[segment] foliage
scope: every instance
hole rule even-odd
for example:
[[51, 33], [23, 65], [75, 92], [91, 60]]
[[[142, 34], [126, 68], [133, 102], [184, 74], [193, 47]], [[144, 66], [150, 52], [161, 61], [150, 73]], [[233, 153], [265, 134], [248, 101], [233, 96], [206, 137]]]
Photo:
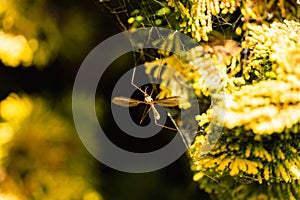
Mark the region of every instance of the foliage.
[[[14, 67], [22, 66], [27, 67], [34, 66], [39, 68], [43, 68], [51, 63], [59, 53], [63, 54], [66, 58], [72, 57], [73, 61], [76, 54], [87, 45], [90, 38], [94, 30], [90, 28], [94, 21], [93, 20], [87, 21], [83, 20], [86, 14], [81, 10], [77, 9], [73, 6], [61, 12], [56, 8], [54, 4], [43, 0], [38, 0], [34, 1], [28, 0], [16, 0], [4, 1], [0, 1], [0, 59], [3, 64], [7, 66]], [[78, 24], [80, 24], [80, 29], [78, 28]], [[82, 48], [77, 48], [79, 46]]]
[[[222, 189], [228, 196], [238, 199], [252, 198], [271, 199], [299, 199], [299, 182], [300, 156], [298, 151], [299, 147], [299, 113], [294, 111], [299, 110], [299, 61], [299, 36], [300, 24], [294, 21], [287, 21], [283, 23], [275, 22], [269, 26], [249, 25], [249, 34], [246, 38], [245, 43], [252, 51], [250, 57], [246, 62], [246, 66], [256, 79], [250, 80], [249, 75], [243, 71], [243, 77], [245, 84], [230, 88], [226, 97], [224, 129], [223, 134], [214, 149], [205, 159], [201, 160], [197, 154], [199, 146], [201, 146], [201, 140], [196, 141], [192, 147], [194, 163], [194, 170], [201, 174], [206, 173], [219, 178], [229, 176], [234, 179], [247, 178], [253, 184], [240, 186], [237, 192], [233, 192], [226, 187]], [[256, 190], [252, 188], [258, 184], [262, 184], [262, 188], [268, 185], [268, 190], [262, 189]], [[206, 183], [198, 178], [201, 187], [205, 187]], [[214, 192], [221, 195], [220, 190], [216, 188]], [[281, 190], [282, 187], [288, 187], [288, 191]], [[204, 118], [199, 117], [201, 126]], [[251, 196], [245, 195], [251, 192]]]
[[[12, 93], [0, 100], [0, 200], [61, 199], [67, 200], [72, 199], [101, 200], [102, 196], [97, 190], [100, 182], [92, 171], [96, 171], [96, 162], [91, 158], [82, 145], [71, 122], [58, 110], [61, 105], [57, 105], [55, 110], [44, 97]], [[78, 9], [78, 4], [68, 5], [68, 9], [64, 9], [66, 1], [60, 1], [59, 7], [54, 1], [36, 0], [0, 0], [0, 55], [1, 67], [24, 67], [23, 69], [2, 69], [2, 78], [9, 71], [9, 76], [3, 79], [12, 79], [12, 85], [5, 85], [2, 80], [1, 86], [11, 92], [9, 88], [16, 91], [16, 87], [25, 88], [12, 75], [18, 76], [17, 72], [21, 72], [30, 86], [40, 82], [36, 80], [27, 80], [27, 74], [34, 73], [42, 77], [41, 71], [34, 69], [30, 71], [25, 67], [34, 67], [41, 69], [49, 66], [57, 59], [58, 55], [64, 59], [63, 63], [71, 63], [67, 59], [77, 62], [85, 48], [89, 48], [91, 37], [95, 32], [93, 19], [86, 20], [87, 12], [83, 8]], [[43, 95], [50, 95], [42, 87]], [[70, 102], [63, 106], [70, 107]], [[55, 96], [51, 93], [51, 99]]]
[[42, 12], [39, 10], [46, 10], [45, 6], [45, 1], [37, 1], [33, 4], [28, 1], [22, 1], [15, 0], [11, 1], [0, 1], [0, 18], [2, 25], [0, 29], [0, 35], [1, 42], [0, 49], [0, 58], [3, 63], [8, 66], [16, 67], [20, 65], [29, 66], [34, 64], [37, 65], [46, 65], [53, 56], [58, 50], [59, 40], [59, 31], [55, 21], [46, 12]]
[[11, 199], [15, 200], [38, 199], [63, 199], [67, 200], [72, 199], [97, 200], [102, 199], [101, 195], [94, 189], [98, 181], [93, 178], [94, 176], [89, 169], [95, 168], [95, 162], [90, 158], [78, 139], [74, 140], [76, 133], [69, 121], [60, 116], [49, 107], [44, 100], [36, 97], [30, 97], [26, 95], [18, 95], [13, 93], [0, 103], [0, 113], [1, 117], [0, 128], [0, 135], [1, 139], [0, 150], [0, 182], [1, 186], [0, 193], [0, 198], [7, 200]]
[[[161, 26], [175, 29], [191, 36], [202, 43], [183, 56], [159, 51], [160, 54], [167, 57], [145, 63], [148, 74], [162, 63], [172, 67], [177, 71], [173, 74], [162, 73], [163, 84], [168, 86], [168, 90], [162, 88], [161, 97], [174, 95], [189, 99], [186, 90], [178, 84], [174, 84], [177, 72], [184, 76], [192, 86], [205, 112], [195, 117], [199, 122], [199, 129], [204, 130], [199, 133], [189, 151], [191, 159], [191, 169], [195, 172], [194, 181], [198, 181], [200, 188], [211, 194], [212, 199], [299, 199], [300, 159], [299, 149], [300, 140], [299, 136], [300, 84], [300, 6], [292, 1], [247, 1], [207, 0], [203, 1], [187, 0], [178, 1], [166, 0], [166, 2], [149, 1], [142, 1], [146, 7], [142, 8], [129, 7], [135, 12], [129, 12], [127, 27], [132, 28], [143, 26]], [[209, 134], [211, 118], [211, 110], [205, 99], [211, 95], [198, 68], [204, 68], [208, 69], [213, 65], [217, 68], [225, 90], [225, 113], [224, 126], [221, 137], [211, 152], [204, 157], [201, 153], [205, 136]], [[231, 31], [225, 31], [221, 26], [231, 24]], [[179, 105], [183, 108], [188, 107], [187, 103]], [[132, 2], [128, 1], [131, 6]]]

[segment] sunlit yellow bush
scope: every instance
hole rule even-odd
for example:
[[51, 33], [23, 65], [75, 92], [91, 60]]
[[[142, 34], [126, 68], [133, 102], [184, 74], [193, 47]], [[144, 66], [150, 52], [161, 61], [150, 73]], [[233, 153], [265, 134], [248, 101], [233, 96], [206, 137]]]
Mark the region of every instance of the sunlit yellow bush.
[[[178, 96], [188, 102], [190, 97], [185, 85], [190, 84], [198, 98], [200, 107], [206, 111], [194, 117], [199, 123], [199, 133], [188, 152], [191, 158], [191, 169], [195, 172], [194, 181], [199, 182], [199, 187], [211, 195], [211, 199], [300, 199], [300, 186], [299, 182], [300, 174], [300, 137], [299, 133], [300, 125], [300, 2], [275, 0], [271, 1], [219, 0], [167, 0], [162, 2], [154, 1], [144, 8], [138, 8], [129, 14], [128, 24], [130, 28], [145, 26], [161, 26], [176, 30], [191, 36], [197, 41], [201, 41], [200, 45], [183, 54], [170, 56], [170, 52], [158, 50], [162, 58], [158, 58], [153, 61], [145, 63], [147, 73], [158, 77], [159, 67], [165, 64], [173, 68], [175, 72], [162, 72], [161, 77], [165, 86], [161, 88], [160, 98], [171, 96]], [[213, 95], [204, 81], [204, 75], [200, 73], [200, 68], [208, 71], [205, 75], [212, 79], [215, 75], [219, 76], [224, 87], [224, 107], [225, 119], [219, 116], [220, 122], [224, 122], [221, 136], [211, 152], [206, 155], [202, 155], [202, 148], [206, 142], [205, 138], [210, 135], [212, 115], [209, 99]], [[162, 37], [166, 42], [160, 46], [171, 50], [181, 42], [171, 42], [177, 38]], [[185, 102], [180, 102], [179, 108], [188, 108], [189, 104]], [[187, 81], [182, 83], [178, 78], [180, 73]], [[231, 27], [228, 32], [223, 26]], [[217, 69], [216, 75], [213, 69]]]
[[[145, 64], [149, 73], [162, 63], [166, 64], [176, 70], [175, 74], [166, 73], [162, 74], [163, 83], [171, 90], [162, 90], [162, 95], [167, 96], [170, 91], [175, 95], [188, 99], [187, 93], [183, 85], [175, 82], [176, 73], [180, 72], [191, 84], [200, 100], [211, 95], [203, 78], [197, 69], [202, 68], [208, 69], [214, 65], [219, 72], [225, 90], [225, 113], [224, 126], [221, 137], [211, 152], [205, 158], [201, 154], [201, 150], [204, 144], [204, 136], [209, 133], [211, 114], [210, 109], [201, 115], [195, 117], [203, 131], [196, 139], [190, 149], [190, 154], [193, 161], [192, 168], [195, 172], [194, 180], [199, 182], [200, 187], [218, 199], [299, 199], [300, 157], [298, 150], [300, 146], [299, 128], [300, 116], [298, 110], [300, 110], [300, 78], [299, 74], [300, 24], [294, 21], [287, 21], [283, 23], [275, 22], [269, 26], [265, 25], [247, 24], [249, 33], [242, 44], [226, 46], [230, 41], [224, 42], [223, 48], [231, 53], [216, 51], [223, 45], [207, 47], [203, 45], [192, 49], [184, 59], [176, 55], [151, 62]], [[247, 58], [241, 58], [242, 48], [248, 48], [250, 52]]]
[[89, 14], [85, 10], [76, 8], [76, 4], [70, 5], [69, 9], [63, 10], [59, 5], [52, 1], [37, 0], [33, 1], [29, 0], [0, 0], [0, 60], [4, 65], [12, 67], [24, 66], [25, 67], [34, 66], [40, 68], [44, 67], [49, 64], [60, 54], [69, 59], [76, 60], [76, 55], [80, 52], [84, 51], [87, 46], [90, 45], [90, 40], [95, 31], [93, 27], [94, 23], [94, 19], [87, 20], [86, 17]]
[[0, 19], [1, 23], [0, 28], [0, 60], [7, 66], [15, 67], [20, 65], [27, 66], [35, 65], [38, 66], [43, 66], [49, 63], [49, 62], [58, 51], [60, 41], [59, 29], [53, 16], [46, 12], [46, 5], [45, 1], [37, 0], [39, 1], [22, 1], [16, 0], [6, 1], [2, 0], [0, 3]]
[[[200, 151], [203, 144], [203, 139], [197, 139], [191, 148], [193, 162], [193, 170], [197, 171], [195, 178], [203, 189], [221, 198], [250, 199], [300, 199], [299, 183], [300, 155], [298, 151], [300, 142], [299, 129], [300, 116], [298, 110], [300, 110], [300, 77], [298, 72], [300, 51], [299, 53], [300, 24], [293, 21], [285, 21], [285, 23], [274, 22], [269, 26], [252, 24], [249, 28], [250, 33], [245, 42], [252, 52], [245, 64], [250, 68], [249, 75], [261, 78], [253, 80], [243, 73], [244, 83], [253, 83], [238, 85], [227, 89], [225, 109], [225, 118], [222, 136], [211, 152], [205, 158], [201, 158]], [[198, 117], [199, 125], [209, 128], [210, 115]]]
[[91, 158], [79, 141], [76, 133], [69, 121], [53, 111], [53, 109], [42, 99], [37, 97], [33, 98], [25, 95], [19, 95], [12, 93], [7, 98], [0, 102], [0, 139], [0, 183], [1, 187], [0, 192], [0, 199], [6, 200], [55, 199], [69, 200], [71, 199], [98, 200], [102, 199], [101, 195], [95, 189], [99, 182], [97, 177], [94, 173], [95, 162]]
[[37, 42], [35, 39], [28, 41], [27, 40], [23, 35], [17, 35], [7, 34], [2, 31], [1, 33], [0, 31], [0, 53], [2, 62], [6, 65], [10, 66], [15, 67], [21, 64], [25, 66], [31, 65], [34, 55], [35, 52], [38, 48]]

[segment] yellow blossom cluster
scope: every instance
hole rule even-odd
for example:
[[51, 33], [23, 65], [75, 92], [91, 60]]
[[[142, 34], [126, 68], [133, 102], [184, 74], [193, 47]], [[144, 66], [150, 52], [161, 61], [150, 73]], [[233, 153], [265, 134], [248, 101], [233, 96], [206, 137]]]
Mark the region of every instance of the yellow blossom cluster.
[[200, 178], [201, 176], [201, 181], [197, 181], [201, 184], [199, 186], [209, 193], [214, 195], [210, 196], [212, 200], [223, 199], [248, 200], [276, 200], [280, 199], [284, 200], [288, 199], [295, 200], [299, 200], [300, 184], [298, 179], [293, 182], [288, 184], [286, 183], [259, 184], [258, 182], [253, 182], [252, 178], [246, 177], [241, 177], [233, 178], [229, 176], [223, 176], [222, 179], [218, 179], [218, 177], [213, 177], [208, 175], [197, 173], [193, 178]]
[[[174, 54], [171, 56], [145, 63], [146, 73], [150, 75], [153, 71], [153, 78], [161, 77], [162, 81], [161, 92], [159, 98], [163, 98], [173, 96], [180, 96], [182, 101], [178, 107], [184, 108], [188, 108], [189, 93], [185, 86], [190, 85], [194, 90], [197, 97], [208, 97], [210, 94], [210, 89], [206, 81], [219, 78], [224, 86], [228, 85], [232, 85], [237, 82], [238, 78], [233, 80], [228, 79], [227, 70], [227, 66], [233, 63], [236, 63], [241, 50], [237, 42], [230, 40], [226, 40], [223, 44], [205, 45], [200, 45], [190, 50], [179, 55]], [[163, 65], [165, 65], [173, 69], [173, 71], [165, 70], [162, 74], [158, 74]], [[182, 79], [178, 78], [182, 75]]]
[[259, 23], [266, 24], [271, 20], [283, 18], [288, 20], [292, 20], [296, 18], [300, 18], [300, 6], [294, 1], [288, 1], [276, 0], [268, 1], [267, 3], [263, 1], [253, 0], [249, 0], [251, 1], [243, 1], [242, 3], [241, 12], [245, 21], [248, 22], [252, 20], [254, 20]]
[[[260, 26], [250, 25], [250, 36], [246, 39], [248, 47], [253, 49], [254, 55], [247, 63], [252, 68], [263, 68], [263, 62], [268, 56], [271, 66], [265, 73], [265, 79], [251, 85], [244, 85], [227, 96], [225, 127], [232, 128], [240, 126], [244, 126], [246, 130], [251, 130], [255, 133], [260, 134], [265, 134], [280, 133], [286, 128], [290, 128], [300, 121], [300, 114], [294, 111], [300, 109], [300, 66], [299, 62], [300, 54], [300, 24], [293, 21], [285, 21], [285, 24], [275, 22], [268, 27], [264, 25]], [[266, 55], [262, 53], [267, 51], [269, 49]], [[262, 62], [258, 62], [260, 59]]]
[[32, 64], [33, 59], [35, 51], [38, 49], [38, 43], [36, 39], [32, 39], [28, 41], [23, 35], [17, 35], [7, 34], [2, 31], [0, 31], [0, 60], [7, 66], [15, 67], [20, 65], [23, 64], [24, 66], [28, 66]]
[[299, 36], [300, 32], [299, 27], [300, 26], [298, 22], [285, 20], [284, 23], [274, 22], [270, 26], [264, 25], [260, 26], [253, 24], [248, 24], [249, 31], [249, 35], [243, 44], [243, 46], [250, 48], [253, 52], [252, 55], [252, 59], [248, 60], [246, 64], [250, 67], [256, 69], [261, 68], [266, 65], [268, 70], [265, 69], [265, 73], [266, 79], [274, 79], [285, 80], [290, 79], [290, 81], [296, 81], [295, 76], [299, 76], [299, 51], [300, 41]]
[[208, 42], [208, 33], [212, 31], [212, 25], [213, 23], [212, 16], [215, 16], [221, 13], [222, 14], [233, 13], [240, 5], [240, 0], [201, 0], [203, 1], [197, 0], [180, 1], [172, 0], [167, 0], [169, 6], [175, 8], [175, 12], [180, 16], [180, 30], [185, 34], [191, 33], [191, 35], [195, 40], [199, 41], [203, 40]]
[[19, 95], [12, 93], [5, 99], [0, 102], [0, 182], [1, 186], [0, 193], [0, 199], [7, 200], [68, 199], [101, 200], [102, 196], [94, 188], [95, 181], [92, 174], [85, 169], [92, 167], [93, 163], [88, 157], [85, 150], [80, 146], [80, 142], [74, 139], [74, 131], [68, 121], [55, 113], [46, 105], [44, 100], [37, 98], [31, 98], [25, 95]]
[[[201, 156], [200, 151], [204, 142], [204, 136], [198, 136], [191, 148], [191, 154], [194, 161], [195, 169], [204, 173], [213, 169], [215, 174], [228, 174], [233, 177], [239, 175], [250, 176], [261, 184], [263, 180], [271, 182], [283, 181], [287, 183], [292, 182], [292, 180], [300, 178], [299, 173], [300, 165], [299, 156], [296, 151], [300, 147], [299, 143], [293, 142], [294, 138], [298, 138], [297, 134], [299, 130], [299, 126], [295, 126], [284, 135], [276, 136], [279, 140], [285, 140], [285, 142], [275, 142], [273, 147], [272, 141], [270, 141], [271, 137], [253, 136], [253, 132], [240, 129], [224, 129], [223, 133], [227, 136], [226, 140], [221, 138], [209, 155], [203, 159], [199, 159]], [[271, 178], [276, 176], [276, 179]]]
[[[183, 108], [188, 107], [189, 94], [187, 88], [188, 83], [194, 90], [197, 96], [203, 95], [208, 96], [209, 92], [204, 80], [193, 65], [187, 61], [188, 57], [184, 58], [181, 56], [174, 54], [174, 55], [161, 59], [150, 62], [145, 62], [146, 72], [149, 76], [154, 69], [157, 72], [152, 74], [154, 78], [161, 77], [162, 81], [161, 84], [163, 86], [159, 98], [174, 96], [180, 96], [180, 103], [179, 107]], [[198, 60], [202, 67], [211, 66], [211, 60], [209, 54], [205, 54], [202, 47], [200, 45], [194, 49], [192, 54], [190, 56], [193, 54], [201, 55]], [[163, 65], [173, 69], [174, 70], [166, 70], [161, 74], [157, 73]], [[180, 76], [184, 76], [181, 80]], [[198, 87], [202, 85], [204, 87]]]
[[[15, 94], [12, 94], [9, 96], [4, 100], [0, 102], [0, 120], [1, 118], [0, 125], [0, 163], [2, 163], [4, 159], [8, 156], [10, 150], [7, 145], [12, 141], [14, 137], [16, 132], [19, 128], [19, 124], [27, 117], [28, 117], [31, 111], [32, 107], [31, 103], [29, 99], [25, 97], [21, 98]], [[5, 173], [3, 171], [0, 176], [0, 180], [1, 180], [5, 177]], [[4, 170], [2, 164], [0, 166], [0, 171]]]
[[225, 108], [226, 110], [225, 121], [224, 125], [228, 128], [232, 128], [242, 126], [244, 126], [246, 130], [251, 130], [257, 134], [267, 134], [280, 133], [286, 128], [290, 128], [300, 121], [300, 114], [294, 111], [300, 109], [300, 95], [294, 85], [281, 81], [270, 80], [268, 81], [262, 81], [256, 84], [249, 86], [244, 86], [238, 91], [231, 95], [227, 95]]
[[[263, 79], [246, 83], [247, 77], [241, 77], [245, 80], [244, 84], [229, 88], [229, 83], [226, 88], [224, 128], [222, 132], [222, 136], [209, 154], [204, 159], [201, 154], [201, 149], [204, 144], [204, 134], [197, 137], [190, 150], [193, 161], [192, 168], [196, 173], [194, 179], [199, 181], [200, 187], [210, 193], [221, 196], [227, 194], [227, 198], [244, 199], [242, 198], [253, 199], [260, 197], [264, 199], [299, 199], [300, 157], [298, 150], [300, 146], [300, 114], [296, 111], [300, 110], [300, 78], [299, 74], [300, 24], [294, 21], [285, 21], [284, 23], [274, 22], [269, 26], [249, 25], [249, 34], [244, 45], [251, 49], [251, 54], [244, 64], [248, 64], [252, 70], [257, 69], [257, 76]], [[204, 132], [209, 130], [211, 115], [210, 109], [195, 118], [199, 121], [199, 126], [205, 127]], [[207, 188], [207, 184], [222, 181], [226, 180], [226, 186], [211, 186]], [[263, 188], [268, 187], [268, 189], [255, 191], [253, 187], [258, 185]], [[237, 182], [249, 182], [238, 187], [234, 186]], [[279, 192], [279, 194], [273, 195], [271, 190]], [[287, 190], [280, 192], [279, 188], [286, 188]], [[251, 196], [244, 195], [251, 191]], [[233, 185], [229, 186], [231, 180]]]
[[[258, 135], [254, 135], [252, 131], [247, 131], [241, 128], [230, 129], [224, 128], [223, 135], [216, 144], [211, 152], [204, 157], [200, 153], [205, 141], [204, 135], [197, 136], [194, 143], [190, 148], [190, 154], [193, 161], [191, 166], [193, 171], [195, 171], [194, 180], [198, 182], [200, 188], [211, 194], [217, 199], [256, 199], [260, 197], [263, 199], [299, 199], [300, 186], [299, 182], [300, 176], [300, 162], [298, 150], [300, 148], [299, 141], [299, 125], [295, 125], [290, 129], [286, 129], [283, 134], [272, 136], [268, 135], [264, 136]], [[285, 187], [286, 190], [279, 190]]]
[[13, 93], [10, 95], [4, 100], [0, 102], [0, 116], [3, 120], [13, 122], [11, 121], [16, 121], [17, 123], [24, 119], [30, 114], [32, 107], [30, 100], [26, 97], [22, 98], [20, 98], [17, 94]]
[[6, 66], [15, 67], [22, 65], [26, 67], [34, 65], [37, 66], [44, 66], [53, 58], [54, 52], [58, 50], [58, 45], [60, 37], [58, 28], [53, 19], [44, 12], [39, 11], [45, 7], [45, 2], [40, 0], [27, 6], [28, 2], [21, 2], [14, 0], [10, 1], [0, 1], [0, 22], [2, 26], [0, 26], [0, 59]]

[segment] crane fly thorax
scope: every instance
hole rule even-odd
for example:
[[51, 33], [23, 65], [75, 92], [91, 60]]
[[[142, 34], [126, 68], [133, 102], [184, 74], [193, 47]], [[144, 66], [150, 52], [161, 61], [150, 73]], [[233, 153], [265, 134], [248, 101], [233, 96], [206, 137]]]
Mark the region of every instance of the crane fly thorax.
[[145, 95], [145, 98], [144, 98], [147, 103], [149, 103], [153, 101], [152, 97], [148, 95]]

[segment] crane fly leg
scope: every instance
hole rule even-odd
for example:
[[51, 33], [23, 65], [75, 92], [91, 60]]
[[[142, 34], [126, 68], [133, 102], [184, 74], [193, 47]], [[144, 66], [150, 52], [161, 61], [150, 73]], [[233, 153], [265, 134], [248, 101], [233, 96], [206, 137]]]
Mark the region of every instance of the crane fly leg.
[[132, 87], [133, 86], [145, 95], [147, 95], [147, 93], [142, 90], [140, 90], [142, 89], [138, 87], [134, 82], [134, 80], [136, 68], [134, 66], [133, 71], [131, 82]]
[[157, 123], [159, 122], [156, 121], [160, 119], [160, 115], [158, 111], [156, 109], [153, 104], [152, 104], [150, 108], [151, 108], [154, 114], [155, 125], [165, 128], [176, 131], [178, 130], [173, 128]]
[[168, 129], [175, 131], [177, 131], [177, 129], [172, 128], [158, 123], [156, 119], [155, 120], [155, 125]]
[[150, 108], [147, 109], [148, 106], [146, 106], [143, 112], [141, 119], [139, 123], [141, 124], [149, 112], [150, 110]]

